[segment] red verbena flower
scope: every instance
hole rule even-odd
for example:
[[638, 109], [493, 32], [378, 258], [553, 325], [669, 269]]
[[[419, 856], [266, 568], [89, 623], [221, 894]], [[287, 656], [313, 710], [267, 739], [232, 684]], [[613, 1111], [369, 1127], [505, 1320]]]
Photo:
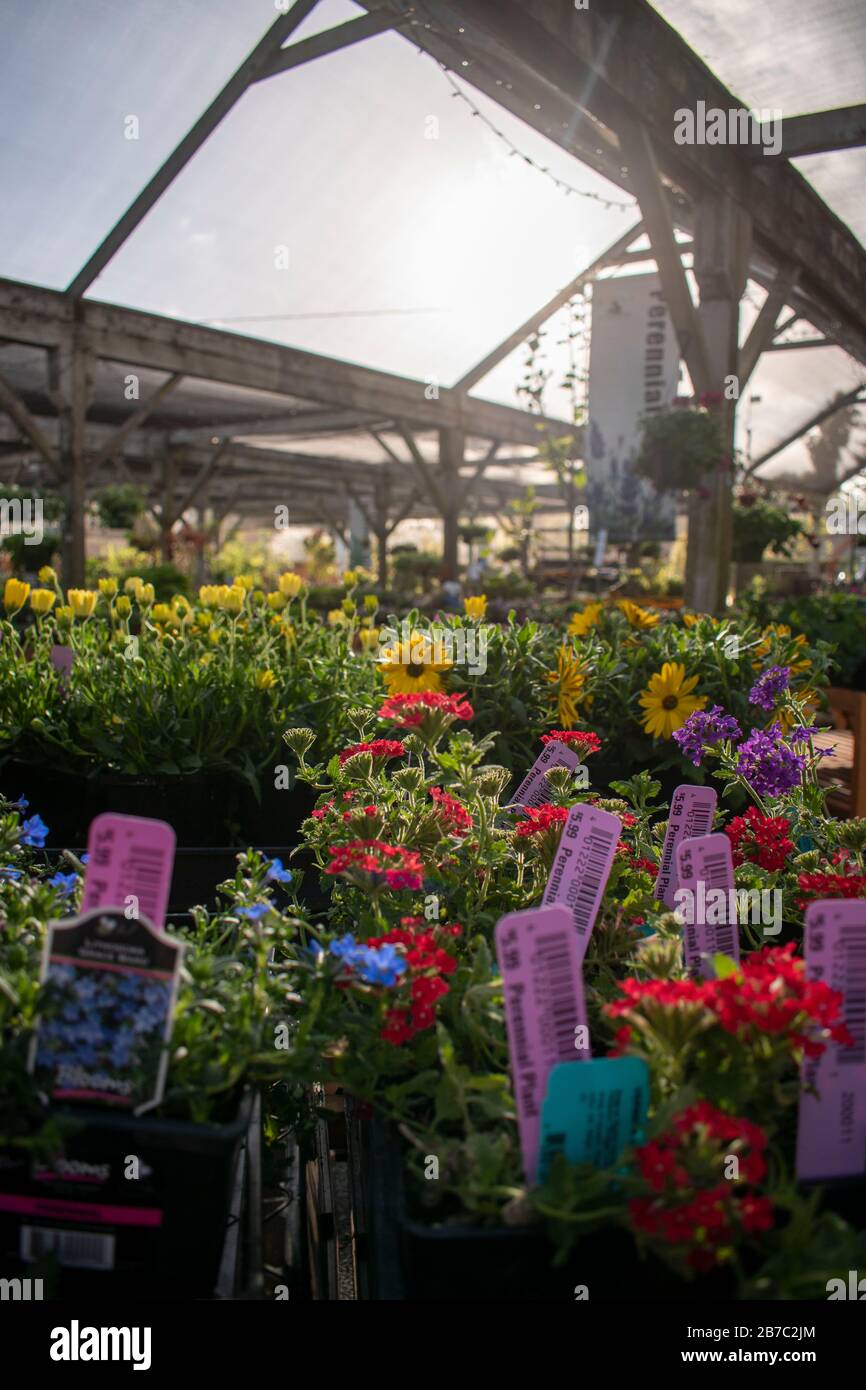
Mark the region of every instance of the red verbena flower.
[[810, 901], [834, 898], [857, 899], [866, 897], [866, 874], [841, 874], [825, 872], [800, 873], [797, 878], [798, 887], [802, 895], [797, 901], [797, 906], [804, 910]]
[[429, 924], [417, 917], [402, 917], [399, 926], [378, 937], [369, 938], [366, 944], [375, 949], [391, 944], [404, 955], [409, 970], [400, 979], [396, 992], [406, 991], [405, 1001], [387, 1010], [380, 1036], [397, 1047], [409, 1041], [419, 1032], [435, 1025], [435, 1006], [438, 1000], [448, 994], [449, 988], [446, 978], [457, 970], [458, 960], [439, 944], [440, 937], [460, 935], [462, 929], [459, 924]]
[[426, 691], [392, 695], [388, 697], [378, 711], [379, 718], [393, 724], [402, 729], [410, 729], [420, 727], [430, 714], [438, 714], [442, 728], [446, 728], [455, 720], [466, 721], [473, 719], [474, 710], [471, 704], [460, 695], [441, 692]]
[[344, 845], [329, 846], [331, 861], [325, 870], [328, 875], [344, 875], [358, 886], [379, 887], [386, 884], [390, 888], [417, 891], [423, 882], [423, 862], [418, 854], [401, 846], [392, 846], [378, 840], [352, 840]]
[[446, 830], [451, 834], [458, 836], [466, 835], [472, 829], [473, 821], [470, 812], [463, 806], [461, 802], [439, 787], [435, 787], [430, 790], [430, 796], [436, 804], [439, 812], [439, 818]]
[[516, 835], [521, 838], [528, 838], [543, 834], [552, 827], [564, 824], [567, 819], [568, 809], [548, 804], [544, 804], [538, 807], [523, 807], [525, 818], [515, 826]]
[[340, 766], [344, 765], [346, 761], [362, 753], [370, 753], [375, 763], [378, 759], [382, 762], [388, 759], [405, 756], [405, 747], [401, 741], [381, 739], [370, 742], [363, 742], [352, 746], [340, 752], [339, 756]]
[[557, 730], [541, 736], [542, 743], [559, 742], [571, 747], [581, 757], [587, 757], [599, 751], [601, 747], [601, 740], [597, 734], [587, 731]]
[[761, 815], [755, 807], [750, 807], [744, 816], [734, 817], [725, 830], [731, 844], [733, 863], [735, 867], [747, 861], [756, 863], [768, 871], [783, 869], [788, 857], [795, 849], [794, 843], [788, 836], [790, 821], [783, 817], [766, 817]]

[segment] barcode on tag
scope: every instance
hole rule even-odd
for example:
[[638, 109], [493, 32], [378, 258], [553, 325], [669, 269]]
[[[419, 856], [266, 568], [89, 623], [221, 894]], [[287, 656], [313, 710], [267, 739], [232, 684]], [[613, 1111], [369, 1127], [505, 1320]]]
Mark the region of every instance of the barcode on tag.
[[613, 861], [621, 829], [621, 819], [590, 805], [577, 803], [569, 812], [542, 899], [543, 905], [563, 904], [570, 911], [584, 953], [593, 928]]
[[572, 955], [567, 943], [559, 936], [536, 937], [535, 961], [539, 973], [543, 978], [543, 986], [548, 1002], [548, 1014], [552, 1027], [556, 1059], [563, 1061], [574, 1061], [576, 1029], [582, 1022], [577, 986], [573, 971]]
[[508, 804], [515, 806], [535, 807], [549, 800], [545, 774], [551, 768], [563, 766], [576, 770], [580, 762], [579, 758], [568, 745], [554, 740], [546, 744]]
[[19, 1253], [20, 1259], [25, 1262], [32, 1262], [45, 1255], [54, 1255], [60, 1265], [64, 1267], [107, 1271], [115, 1268], [115, 1236], [111, 1234], [100, 1234], [37, 1226], [23, 1225], [20, 1230]]
[[676, 789], [672, 798], [669, 817], [654, 891], [654, 895], [670, 910], [674, 905], [674, 896], [678, 883], [676, 851], [682, 840], [704, 836], [710, 831], [717, 803], [717, 793], [711, 788], [684, 784]]
[[132, 844], [120, 867], [121, 881], [126, 891], [124, 896], [133, 895], [139, 899], [140, 913], [155, 921], [159, 920], [159, 912], [164, 912], [161, 893], [164, 876], [164, 854], [161, 848], [153, 849], [146, 846]]
[[731, 861], [729, 856], [723, 853], [717, 853], [705, 852], [702, 857], [701, 876], [707, 889], [721, 889], [726, 891], [732, 886], [730, 872]]
[[837, 1048], [838, 1063], [850, 1065], [866, 1062], [866, 934], [861, 928], [843, 927], [840, 932], [840, 942], [843, 955], [846, 984], [842, 1019], [854, 1041], [853, 1046], [841, 1046]]

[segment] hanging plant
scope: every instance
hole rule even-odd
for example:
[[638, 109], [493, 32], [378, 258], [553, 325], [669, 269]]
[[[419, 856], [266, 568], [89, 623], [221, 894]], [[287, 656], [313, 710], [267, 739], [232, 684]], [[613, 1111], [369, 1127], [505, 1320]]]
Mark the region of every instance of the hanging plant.
[[804, 524], [791, 516], [788, 511], [766, 500], [754, 499], [752, 494], [742, 496], [733, 508], [733, 529], [732, 558], [739, 563], [760, 563], [768, 546], [774, 556], [789, 556], [796, 538], [805, 532]]
[[634, 466], [634, 474], [651, 482], [659, 493], [694, 489], [705, 475], [717, 465], [721, 452], [721, 442], [717, 417], [705, 410], [689, 407], [666, 411], [644, 419], [641, 447]]
[[127, 530], [133, 526], [138, 516], [144, 509], [146, 500], [140, 489], [133, 484], [123, 483], [107, 487], [101, 491], [96, 500], [97, 510], [101, 524], [108, 529], [122, 529]]

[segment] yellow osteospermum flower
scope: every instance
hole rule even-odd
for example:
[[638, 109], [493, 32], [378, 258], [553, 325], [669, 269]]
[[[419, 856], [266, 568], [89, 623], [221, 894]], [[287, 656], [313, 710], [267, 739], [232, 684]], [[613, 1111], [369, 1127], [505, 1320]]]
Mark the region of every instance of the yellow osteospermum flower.
[[154, 603], [155, 597], [155, 591], [153, 583], [142, 583], [136, 596], [140, 606], [147, 607]]
[[441, 673], [450, 670], [454, 663], [445, 657], [442, 641], [435, 643], [426, 633], [414, 632], [409, 634], [408, 640], [397, 641], [383, 651], [381, 659], [381, 670], [389, 695], [441, 690]]
[[288, 602], [288, 598], [278, 590], [267, 593], [267, 597], [266, 595], [268, 606], [277, 613], [281, 612], [286, 606]]
[[124, 620], [130, 617], [131, 611], [131, 601], [128, 596], [123, 595], [118, 597], [114, 605], [114, 609], [117, 617]]
[[208, 629], [212, 625], [213, 619], [213, 615], [207, 611], [199, 611], [196, 615], [195, 621], [198, 628], [204, 630]]
[[796, 699], [800, 708], [800, 714], [795, 713], [792, 709], [786, 708], [774, 712], [771, 722], [778, 722], [781, 727], [783, 734], [787, 735], [793, 727], [800, 725], [809, 725], [820, 704], [820, 693], [812, 688], [805, 688], [796, 692]]
[[597, 625], [603, 609], [603, 603], [594, 602], [587, 605], [580, 611], [574, 613], [571, 618], [568, 629], [569, 636], [584, 637], [590, 629]]
[[[752, 669], [759, 670], [762, 664], [762, 659], [768, 655], [772, 649], [774, 637], [783, 640], [793, 637], [791, 629], [787, 624], [772, 624], [765, 628], [762, 634], [762, 640], [755, 649]], [[811, 668], [813, 662], [808, 658], [803, 658], [799, 660], [787, 659], [784, 664], [789, 666], [793, 673], [802, 672]], [[807, 645], [808, 638], [803, 634], [799, 634], [793, 638], [793, 645], [798, 649]]]
[[56, 600], [57, 594], [52, 590], [40, 588], [36, 588], [31, 591], [30, 596], [30, 605], [32, 610], [39, 615], [43, 615], [49, 612], [52, 608]]
[[557, 707], [557, 718], [559, 726], [564, 729], [571, 729], [577, 721], [577, 705], [585, 698], [586, 672], [574, 652], [563, 646], [557, 655], [557, 670], [547, 674], [546, 680], [556, 687], [555, 696]]
[[285, 572], [279, 577], [278, 584], [279, 591], [289, 600], [297, 597], [304, 585], [304, 581], [300, 576], [293, 572]]
[[67, 594], [68, 602], [75, 617], [86, 621], [93, 613], [99, 596], [96, 591], [80, 589], [68, 589]]
[[7, 613], [13, 614], [18, 612], [26, 602], [30, 593], [30, 584], [11, 577], [5, 583], [3, 602]]
[[380, 631], [379, 627], [371, 627], [367, 628], [361, 628], [358, 633], [359, 643], [363, 651], [371, 651], [376, 649], [379, 643]]
[[471, 596], [464, 599], [464, 612], [466, 617], [472, 620], [481, 620], [486, 616], [487, 602], [486, 594], [478, 596]]
[[343, 572], [343, 582], [346, 587], [352, 587], [358, 584], [360, 576], [358, 571], [349, 569]]
[[652, 674], [647, 688], [639, 697], [639, 702], [646, 712], [643, 718], [644, 730], [654, 737], [670, 739], [692, 713], [706, 705], [707, 697], [697, 697], [691, 694], [699, 680], [698, 676], [687, 677], [683, 664], [665, 662], [660, 673]]
[[132, 594], [138, 600], [140, 591], [144, 582], [140, 576], [129, 576], [124, 583], [124, 591], [128, 594]]
[[234, 585], [225, 589], [225, 593], [221, 597], [220, 607], [232, 614], [239, 614], [243, 609], [246, 597], [246, 591], [242, 586]]
[[709, 616], [705, 614], [687, 613], [682, 613], [683, 622], [687, 628], [692, 628], [700, 622], [704, 620]]
[[208, 633], [208, 639], [211, 645], [216, 645], [220, 642], [222, 634], [220, 628], [212, 628]]
[[253, 590], [254, 584], [254, 579], [248, 575], [240, 575], [233, 578], [233, 586], [240, 587], [247, 591]]
[[276, 684], [277, 680], [276, 676], [273, 671], [269, 669], [257, 672], [255, 681], [257, 689], [264, 691], [270, 689]]
[[375, 614], [379, 606], [379, 599], [377, 595], [369, 594], [364, 596], [363, 602], [364, 607], [368, 613]]
[[165, 603], [159, 603], [153, 607], [151, 616], [156, 623], [170, 623], [174, 616], [171, 607]]
[[100, 578], [98, 581], [98, 588], [100, 593], [111, 600], [118, 592], [118, 585], [116, 580], [112, 578]]
[[660, 614], [651, 612], [627, 599], [618, 600], [617, 606], [624, 615], [631, 626], [640, 629], [648, 629], [657, 625], [660, 620]]
[[50, 584], [55, 584], [57, 581], [57, 576], [55, 571], [52, 566], [45, 565], [40, 568], [38, 572], [38, 578], [40, 582], [45, 585]]
[[341, 608], [330, 610], [327, 615], [327, 621], [330, 626], [338, 626], [348, 624], [348, 617]]

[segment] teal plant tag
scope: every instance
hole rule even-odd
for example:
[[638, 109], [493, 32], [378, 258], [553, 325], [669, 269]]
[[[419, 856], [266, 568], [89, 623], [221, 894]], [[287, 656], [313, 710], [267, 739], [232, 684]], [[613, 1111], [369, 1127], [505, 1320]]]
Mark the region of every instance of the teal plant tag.
[[643, 1059], [626, 1057], [585, 1060], [579, 1068], [568, 1064], [556, 1064], [549, 1073], [547, 1090], [542, 1110], [539, 1158], [539, 1179], [544, 1180], [555, 1155], [561, 1152], [573, 1164], [588, 1163], [600, 1168], [612, 1166], [626, 1147], [637, 1139], [646, 1117], [649, 1101], [649, 1069]]

